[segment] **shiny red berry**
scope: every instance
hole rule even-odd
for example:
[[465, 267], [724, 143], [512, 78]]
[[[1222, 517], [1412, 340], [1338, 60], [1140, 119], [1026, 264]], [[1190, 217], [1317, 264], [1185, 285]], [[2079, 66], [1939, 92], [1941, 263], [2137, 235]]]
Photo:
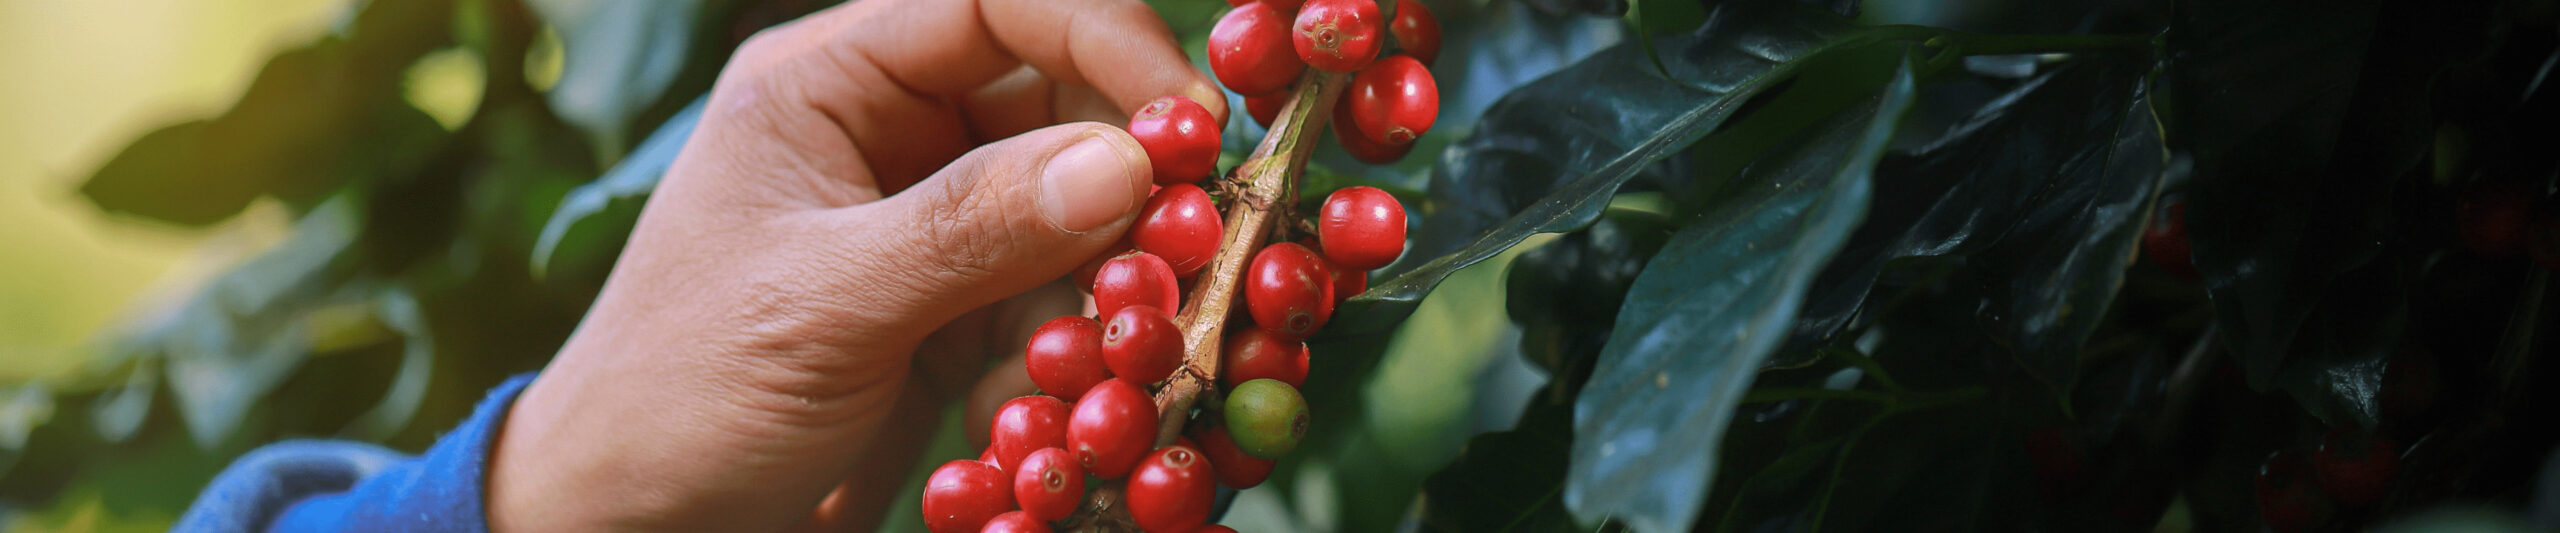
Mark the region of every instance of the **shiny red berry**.
[[1257, 379], [1273, 379], [1295, 386], [1303, 386], [1309, 371], [1309, 351], [1304, 342], [1260, 328], [1241, 328], [1229, 335], [1222, 347], [1220, 381], [1222, 385], [1231, 388], [1238, 384]]
[[1191, 446], [1178, 444], [1158, 449], [1144, 459], [1130, 476], [1126, 489], [1128, 510], [1140, 528], [1149, 531], [1190, 531], [1205, 523], [1215, 496], [1215, 477], [1208, 462], [1197, 449]]
[[1171, 375], [1182, 363], [1183, 342], [1181, 332], [1170, 315], [1152, 306], [1134, 305], [1120, 308], [1108, 317], [1109, 321], [1104, 327], [1103, 353], [1105, 363], [1114, 375], [1133, 384], [1146, 384], [1160, 381]]
[[2159, 208], [2144, 231], [2141, 243], [2143, 254], [2165, 271], [2180, 278], [2191, 280], [2199, 279], [2199, 274], [2191, 259], [2191, 250], [2183, 217], [2185, 202], [2181, 196], [2169, 195], [2162, 198]]
[[1147, 252], [1131, 251], [1107, 261], [1096, 273], [1092, 289], [1097, 315], [1107, 317], [1124, 307], [1136, 305], [1152, 306], [1169, 313], [1178, 312], [1180, 293], [1179, 280], [1171, 266], [1160, 257]]
[[1299, 9], [1292, 25], [1292, 44], [1299, 58], [1310, 67], [1336, 73], [1348, 73], [1358, 71], [1374, 60], [1384, 41], [1381, 16], [1375, 0], [1307, 0]]
[[1336, 105], [1332, 122], [1334, 137], [1344, 151], [1360, 161], [1375, 164], [1391, 163], [1401, 159], [1410, 153], [1415, 144], [1390, 145], [1371, 141], [1369, 136], [1359, 131], [1350, 105]]
[[1223, 235], [1223, 224], [1209, 195], [1199, 187], [1187, 183], [1167, 186], [1153, 194], [1141, 208], [1139, 218], [1130, 230], [1130, 237], [1138, 249], [1154, 254], [1163, 259], [1177, 276], [1189, 277], [1203, 269], [1214, 258]]
[[1406, 215], [1400, 202], [1390, 194], [1372, 187], [1356, 186], [1337, 190], [1328, 197], [1323, 205], [1317, 225], [1325, 258], [1348, 270], [1367, 271], [1391, 264], [1403, 252], [1406, 233]]
[[1262, 2], [1235, 7], [1221, 18], [1211, 30], [1207, 44], [1208, 63], [1217, 80], [1235, 93], [1250, 95], [1274, 93], [1286, 88], [1299, 77], [1305, 66], [1298, 58], [1290, 42], [1291, 15]]
[[1026, 349], [1025, 359], [1026, 369], [1032, 381], [1041, 391], [1067, 401], [1077, 400], [1096, 384], [1110, 378], [1103, 355], [1102, 342], [1104, 330], [1097, 320], [1080, 316], [1061, 316], [1045, 323], [1034, 331]]
[[1359, 72], [1349, 85], [1342, 104], [1350, 107], [1359, 131], [1376, 143], [1387, 145], [1408, 145], [1429, 130], [1435, 122], [1439, 103], [1436, 82], [1427, 68], [1410, 56], [1399, 54], [1385, 57]]
[[2492, 257], [2508, 257], [2522, 251], [2525, 243], [2525, 228], [2528, 223], [2532, 189], [2530, 185], [2518, 180], [2499, 180], [2477, 184], [2467, 189], [2460, 199], [2455, 213], [2461, 240], [2475, 254]]
[[2323, 490], [2339, 503], [2353, 507], [2360, 507], [2379, 502], [2387, 493], [2398, 466], [2397, 450], [2390, 441], [2377, 435], [2358, 435], [2332, 429], [2324, 438], [2322, 445], [2316, 450], [2311, 460]]
[[1190, 434], [1203, 454], [1207, 457], [1220, 484], [1236, 489], [1244, 489], [1257, 486], [1268, 478], [1276, 461], [1251, 456], [1238, 448], [1227, 430], [1220, 427], [1207, 427]]
[[1432, 12], [1421, 3], [1414, 0], [1400, 0], [1397, 4], [1393, 18], [1389, 25], [1389, 31], [1403, 52], [1428, 65], [1433, 63], [1441, 49], [1441, 27]]
[[1013, 472], [1027, 454], [1040, 449], [1065, 446], [1066, 425], [1072, 409], [1066, 403], [1055, 397], [1035, 395], [1016, 398], [1002, 405], [993, 420], [989, 435], [989, 450], [994, 453], [995, 465], [1007, 472]]
[[1022, 511], [1043, 522], [1059, 520], [1071, 514], [1079, 505], [1084, 494], [1085, 469], [1064, 448], [1043, 448], [1025, 456], [1013, 474], [1011, 490]]
[[1021, 511], [1011, 511], [999, 515], [988, 521], [979, 533], [1047, 533], [1053, 531], [1046, 523]]
[[1364, 292], [1367, 287], [1367, 271], [1344, 268], [1336, 268], [1335, 273], [1334, 292], [1337, 304], [1347, 300]]
[[1195, 182], [1212, 174], [1219, 154], [1219, 124], [1207, 109], [1198, 103], [1181, 96], [1166, 96], [1149, 102], [1132, 117], [1127, 130], [1148, 155], [1154, 174], [1154, 182], [1161, 185]]
[[1245, 300], [1249, 313], [1260, 327], [1289, 338], [1304, 339], [1319, 330], [1329, 318], [1333, 306], [1332, 279], [1323, 258], [1297, 243], [1281, 243], [1268, 246], [1256, 253], [1246, 271]]
[[1286, 104], [1288, 99], [1293, 93], [1286, 90], [1259, 96], [1247, 96], [1243, 98], [1248, 112], [1257, 123], [1267, 128], [1275, 122], [1278, 114]]
[[1013, 509], [1014, 504], [1008, 478], [994, 465], [974, 460], [954, 460], [939, 467], [929, 477], [920, 502], [926, 528], [936, 533], [974, 532], [997, 515]]
[[2310, 530], [2328, 521], [2335, 512], [2336, 506], [2319, 488], [2305, 454], [2294, 450], [2284, 450], [2271, 455], [2262, 466], [2255, 480], [2255, 496], [2260, 517], [2274, 532], [2285, 533]]
[[1108, 479], [1124, 477], [1147, 452], [1153, 441], [1158, 422], [1156, 407], [1153, 401], [1141, 387], [1119, 379], [1111, 379], [1097, 385], [1076, 403], [1069, 425], [1068, 436], [1069, 449], [1089, 474]]

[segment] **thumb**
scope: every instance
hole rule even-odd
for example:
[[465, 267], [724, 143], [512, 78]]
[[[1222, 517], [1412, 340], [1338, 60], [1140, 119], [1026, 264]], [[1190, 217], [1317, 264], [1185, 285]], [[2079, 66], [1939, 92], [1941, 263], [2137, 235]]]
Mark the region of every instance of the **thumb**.
[[1152, 177], [1148, 158], [1136, 141], [1120, 128], [1089, 122], [1051, 126], [985, 145], [965, 154], [919, 184], [883, 200], [824, 212], [821, 216], [862, 249], [850, 271], [849, 289], [873, 293], [883, 333], [909, 332], [917, 338], [968, 311], [1026, 291], [1064, 275], [1116, 242], [1143, 203]]

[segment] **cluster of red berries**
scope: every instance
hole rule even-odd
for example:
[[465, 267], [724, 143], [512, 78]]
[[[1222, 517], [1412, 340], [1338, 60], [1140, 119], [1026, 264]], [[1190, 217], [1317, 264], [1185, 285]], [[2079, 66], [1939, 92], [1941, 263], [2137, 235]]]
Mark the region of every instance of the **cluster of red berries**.
[[[1146, 532], [1233, 531], [1207, 522], [1218, 485], [1241, 490], [1264, 482], [1277, 459], [1293, 451], [1311, 423], [1306, 401], [1298, 391], [1309, 375], [1308, 338], [1324, 326], [1339, 302], [1366, 290], [1367, 272], [1387, 265], [1403, 254], [1407, 215], [1396, 197], [1373, 187], [1347, 187], [1331, 193], [1314, 216], [1311, 240], [1270, 244], [1252, 252], [1239, 281], [1243, 316], [1192, 317], [1188, 320], [1233, 320], [1217, 354], [1215, 379], [1224, 400], [1204, 403], [1198, 413], [1163, 413], [1152, 393], [1186, 370], [1185, 305], [1184, 281], [1197, 277], [1218, 255], [1228, 229], [1218, 200], [1197, 182], [1216, 173], [1221, 128], [1204, 106], [1180, 96], [1151, 101], [1133, 116], [1127, 129], [1148, 154], [1157, 185], [1123, 243], [1128, 249], [1078, 271], [1093, 299], [1094, 316], [1059, 316], [1036, 329], [1025, 351], [1026, 372], [1044, 394], [1017, 398], [1000, 406], [980, 459], [947, 462], [930, 475], [921, 503], [927, 526], [935, 532], [1046, 531], [1079, 511], [1091, 488], [1119, 482], [1129, 519]], [[1438, 53], [1439, 29], [1426, 7], [1404, 0], [1383, 27], [1376, 0], [1232, 1], [1237, 7], [1223, 17], [1210, 35], [1210, 64], [1220, 82], [1243, 95], [1256, 118], [1270, 124], [1305, 68], [1355, 74], [1335, 112], [1335, 135], [1357, 158], [1378, 163], [1401, 158], [1431, 126], [1438, 109], [1436, 86], [1425, 65]], [[1158, 445], [1159, 416], [1184, 416], [1182, 437]], [[1376, 58], [1385, 47], [1383, 33], [1392, 35], [1402, 53]]]
[[[1235, 7], [1220, 19], [1208, 37], [1208, 54], [1212, 72], [1223, 85], [1243, 96], [1249, 113], [1262, 124], [1270, 125], [1291, 93], [1290, 88], [1306, 68], [1354, 76], [1332, 119], [1336, 140], [1354, 157], [1373, 164], [1400, 160], [1435, 122], [1439, 104], [1436, 82], [1427, 68], [1441, 50], [1441, 28], [1432, 13], [1416, 0], [1398, 0], [1391, 20], [1382, 17], [1377, 0], [1228, 0]], [[1380, 56], [1390, 36], [1396, 51]]]

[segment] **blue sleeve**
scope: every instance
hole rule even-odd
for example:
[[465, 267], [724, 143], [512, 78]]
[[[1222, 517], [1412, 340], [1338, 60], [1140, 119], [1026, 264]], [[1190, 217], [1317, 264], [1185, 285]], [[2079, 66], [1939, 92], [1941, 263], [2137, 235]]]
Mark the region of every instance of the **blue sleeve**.
[[487, 532], [483, 506], [484, 468], [494, 437], [515, 397], [533, 378], [530, 374], [515, 376], [491, 391], [467, 421], [441, 438], [423, 456], [411, 457], [372, 444], [332, 441], [286, 441], [262, 447], [237, 460], [214, 479], [172, 529], [179, 532], [316, 531]]

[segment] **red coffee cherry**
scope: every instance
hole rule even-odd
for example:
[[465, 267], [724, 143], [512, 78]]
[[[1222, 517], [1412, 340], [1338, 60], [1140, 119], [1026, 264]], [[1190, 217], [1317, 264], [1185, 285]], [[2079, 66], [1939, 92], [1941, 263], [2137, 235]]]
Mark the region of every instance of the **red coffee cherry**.
[[2388, 493], [2391, 481], [2396, 474], [2398, 455], [2395, 447], [2389, 440], [2377, 435], [2350, 435], [2341, 428], [2328, 432], [2311, 460], [2323, 490], [2339, 503], [2353, 507], [2361, 507], [2378, 502]]
[[1071, 412], [1069, 405], [1055, 397], [1034, 395], [1019, 397], [1008, 401], [1000, 407], [992, 423], [989, 435], [990, 441], [988, 449], [993, 453], [996, 466], [1007, 472], [1014, 472], [1025, 456], [1034, 451], [1045, 448], [1066, 446], [1065, 435], [1067, 422]]
[[1208, 62], [1217, 80], [1235, 93], [1248, 95], [1273, 93], [1283, 90], [1295, 81], [1304, 68], [1289, 41], [1292, 16], [1267, 4], [1253, 3], [1236, 7], [1221, 18], [1209, 33], [1207, 45]]
[[2281, 533], [2311, 530], [2327, 522], [2336, 511], [2336, 505], [2323, 494], [2315, 481], [2305, 454], [2295, 450], [2283, 450], [2269, 456], [2255, 479], [2255, 495], [2260, 518], [2274, 531]]
[[1403, 51], [1426, 65], [1432, 64], [1441, 48], [1441, 28], [1432, 12], [1421, 3], [1414, 0], [1400, 0], [1397, 4], [1393, 19], [1389, 25], [1389, 31]]
[[1367, 287], [1367, 271], [1344, 268], [1336, 268], [1334, 286], [1335, 301], [1338, 304], [1364, 292]]
[[1359, 131], [1351, 106], [1337, 104], [1332, 122], [1334, 137], [1346, 153], [1361, 161], [1373, 164], [1383, 164], [1392, 163], [1405, 157], [1414, 148], [1413, 144], [1390, 145], [1371, 141], [1369, 136]]
[[1260, 3], [1268, 5], [1283, 13], [1288, 13], [1295, 14], [1302, 6], [1305, 0], [1260, 0]]
[[921, 500], [924, 521], [929, 530], [938, 533], [975, 532], [992, 518], [1013, 508], [1010, 480], [995, 465], [973, 460], [955, 460], [941, 466], [930, 475]]
[[1109, 260], [1096, 272], [1092, 290], [1098, 316], [1110, 317], [1121, 308], [1134, 305], [1152, 306], [1169, 313], [1178, 312], [1180, 292], [1179, 279], [1169, 264], [1159, 256], [1141, 251], [1131, 251]]
[[1268, 246], [1255, 254], [1246, 271], [1245, 300], [1250, 314], [1260, 327], [1289, 338], [1303, 339], [1320, 329], [1329, 318], [1333, 302], [1331, 275], [1322, 257], [1295, 243], [1281, 243]]
[[1075, 286], [1080, 291], [1090, 294], [1093, 287], [1095, 278], [1102, 266], [1110, 260], [1135, 249], [1134, 245], [1124, 232], [1122, 237], [1109, 246], [1103, 253], [1098, 254], [1079, 266], [1073, 273]]
[[1154, 254], [1163, 259], [1177, 276], [1188, 277], [1197, 273], [1213, 259], [1223, 236], [1223, 224], [1208, 193], [1195, 185], [1179, 184], [1164, 187], [1151, 196], [1141, 209], [1140, 217], [1130, 231], [1130, 237], [1138, 249]]
[[1390, 194], [1372, 187], [1356, 186], [1337, 190], [1329, 196], [1323, 205], [1318, 223], [1318, 230], [1325, 257], [1344, 269], [1360, 271], [1374, 270], [1393, 262], [1403, 251], [1406, 232], [1406, 216], [1401, 204]]
[[1368, 65], [1376, 56], [1383, 43], [1382, 21], [1375, 0], [1307, 0], [1298, 11], [1292, 26], [1292, 44], [1300, 59], [1309, 66], [1330, 72], [1341, 73], [1355, 72]]
[[1219, 124], [1204, 106], [1185, 97], [1167, 96], [1151, 101], [1133, 116], [1127, 129], [1148, 155], [1154, 173], [1153, 180], [1160, 185], [1195, 182], [1213, 173], [1219, 153]]
[[1208, 461], [1195, 447], [1177, 444], [1156, 450], [1137, 466], [1126, 487], [1128, 510], [1140, 528], [1149, 531], [1190, 531], [1205, 523], [1215, 496], [1215, 478]]
[[1258, 96], [1245, 96], [1244, 101], [1248, 112], [1257, 123], [1267, 128], [1276, 121], [1277, 115], [1285, 105], [1292, 92], [1284, 90], [1270, 94]]
[[996, 516], [985, 524], [979, 533], [1047, 533], [1053, 531], [1046, 523], [1033, 517], [1022, 511], [1011, 511]]
[[1236, 489], [1244, 489], [1256, 486], [1267, 479], [1276, 461], [1254, 457], [1238, 448], [1226, 429], [1222, 427], [1203, 427], [1190, 435], [1198, 444], [1199, 448], [1208, 459], [1220, 484]]
[[1080, 316], [1061, 316], [1045, 323], [1033, 332], [1026, 350], [1026, 370], [1034, 384], [1043, 392], [1067, 401], [1075, 401], [1096, 384], [1110, 378], [1104, 358], [1102, 345], [1103, 327], [1097, 320]]
[[1309, 371], [1309, 351], [1304, 342], [1259, 328], [1240, 328], [1229, 335], [1222, 347], [1220, 381], [1222, 385], [1231, 388], [1238, 384], [1257, 379], [1274, 379], [1294, 386], [1303, 386]]
[[1089, 474], [1108, 479], [1124, 477], [1147, 452], [1157, 430], [1158, 418], [1155, 404], [1143, 388], [1117, 378], [1105, 381], [1088, 391], [1086, 397], [1076, 403], [1068, 428], [1068, 448]]
[[2462, 242], [2475, 254], [2491, 257], [2508, 257], [2522, 251], [2525, 241], [2525, 228], [2528, 222], [2532, 190], [2530, 185], [2518, 180], [2497, 180], [2474, 185], [2464, 192], [2458, 203], [2455, 214]]
[[2179, 278], [2191, 280], [2200, 279], [2200, 275], [2192, 263], [2191, 250], [2183, 217], [2185, 202], [2181, 196], [2169, 195], [2163, 197], [2158, 211], [2144, 231], [2141, 242], [2143, 254], [2165, 271]]
[[1435, 122], [1439, 102], [1435, 80], [1426, 67], [1410, 56], [1399, 54], [1385, 57], [1359, 72], [1349, 85], [1343, 105], [1350, 106], [1359, 131], [1368, 136], [1368, 140], [1387, 145], [1408, 145], [1429, 130]]
[[1024, 513], [1042, 522], [1059, 520], [1073, 513], [1080, 503], [1084, 493], [1085, 469], [1064, 448], [1043, 448], [1024, 457], [1012, 478], [1013, 495]]
[[1118, 378], [1134, 384], [1146, 384], [1164, 380], [1182, 365], [1183, 344], [1181, 332], [1170, 315], [1151, 306], [1133, 305], [1120, 308], [1110, 316], [1103, 335], [1103, 356], [1107, 366]]

